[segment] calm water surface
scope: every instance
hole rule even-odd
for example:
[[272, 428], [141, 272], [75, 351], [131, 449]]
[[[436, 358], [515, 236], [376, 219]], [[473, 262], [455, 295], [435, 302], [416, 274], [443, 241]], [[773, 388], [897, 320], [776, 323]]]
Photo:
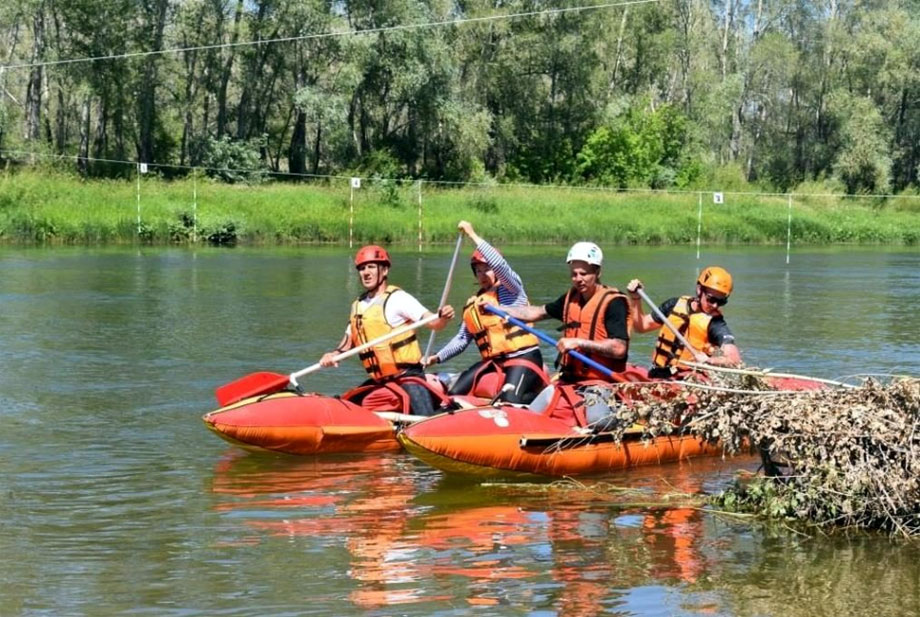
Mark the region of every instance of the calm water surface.
[[[920, 615], [920, 547], [873, 537], [811, 537], [689, 509], [649, 510], [640, 505], [647, 496], [678, 491], [718, 491], [739, 468], [755, 469], [752, 460], [702, 461], [589, 479], [577, 490], [541, 484], [477, 485], [458, 483], [404, 455], [304, 458], [246, 455], [207, 432], [199, 417], [214, 407], [213, 388], [257, 369], [288, 372], [307, 366], [339, 341], [350, 302], [359, 290], [345, 249], [206, 250], [0, 249], [0, 615], [595, 615]], [[656, 301], [690, 291], [699, 267], [716, 262], [732, 270], [738, 284], [725, 313], [749, 364], [832, 378], [867, 373], [917, 373], [920, 365], [920, 251], [871, 248], [796, 250], [788, 267], [782, 249], [709, 249], [699, 263], [692, 248], [609, 248], [604, 282], [621, 286], [638, 275]], [[563, 246], [507, 250], [537, 304], [553, 299], [567, 288]], [[433, 307], [440, 295], [450, 256], [447, 249], [426, 254], [397, 253], [392, 279]], [[307, 377], [310, 389], [336, 394], [363, 378], [357, 361]], [[451, 300], [458, 307], [474, 289], [466, 265], [458, 268]], [[652, 338], [634, 340], [632, 359], [646, 361]], [[472, 349], [446, 368], [456, 370], [475, 360]]]

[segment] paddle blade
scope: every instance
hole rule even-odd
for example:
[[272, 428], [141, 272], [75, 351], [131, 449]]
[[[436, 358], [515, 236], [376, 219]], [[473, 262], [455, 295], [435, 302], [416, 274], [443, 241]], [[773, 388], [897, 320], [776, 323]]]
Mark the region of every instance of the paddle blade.
[[290, 380], [288, 375], [269, 372], [256, 372], [219, 387], [214, 391], [218, 402], [221, 407], [229, 405], [249, 397], [281, 391], [288, 386]]

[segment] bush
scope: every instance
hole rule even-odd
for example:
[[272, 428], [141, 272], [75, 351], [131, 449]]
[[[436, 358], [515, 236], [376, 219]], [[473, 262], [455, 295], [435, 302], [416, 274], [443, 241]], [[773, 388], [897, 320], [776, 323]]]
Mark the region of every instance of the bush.
[[[689, 136], [686, 117], [670, 105], [662, 105], [656, 109], [650, 110], [634, 108], [593, 132], [577, 156], [576, 176], [587, 181], [622, 188], [634, 186], [644, 186], [659, 189], [673, 185], [679, 179], [685, 185], [698, 174], [698, 169], [686, 152]], [[691, 168], [684, 173], [684, 166]]]
[[236, 244], [238, 238], [236, 222], [231, 221], [227, 221], [212, 228], [203, 229], [201, 234], [209, 244], [217, 246], [232, 246]]
[[486, 214], [497, 214], [499, 211], [499, 207], [495, 198], [493, 197], [480, 194], [475, 196], [469, 203], [470, 207], [479, 212]]
[[209, 139], [204, 149], [203, 161], [206, 167], [206, 174], [230, 183], [238, 183], [257, 184], [263, 181], [267, 172], [261, 158], [261, 150], [264, 146], [265, 138], [248, 141], [233, 141], [225, 135], [222, 139]]

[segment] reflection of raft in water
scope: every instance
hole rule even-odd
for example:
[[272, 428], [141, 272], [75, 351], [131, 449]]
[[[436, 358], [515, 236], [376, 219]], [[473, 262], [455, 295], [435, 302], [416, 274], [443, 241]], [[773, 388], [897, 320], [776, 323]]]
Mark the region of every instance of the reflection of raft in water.
[[373, 452], [399, 450], [400, 446], [396, 440], [394, 423], [372, 411], [344, 400], [318, 394], [302, 395], [287, 391], [269, 395], [249, 398], [205, 414], [203, 419], [207, 427], [225, 440], [249, 450], [263, 450], [297, 454]]

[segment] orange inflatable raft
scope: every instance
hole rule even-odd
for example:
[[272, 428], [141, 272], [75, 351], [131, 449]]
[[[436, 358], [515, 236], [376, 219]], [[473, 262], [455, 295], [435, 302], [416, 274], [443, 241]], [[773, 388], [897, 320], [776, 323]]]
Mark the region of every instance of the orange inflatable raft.
[[[392, 411], [400, 406], [397, 400], [386, 388], [368, 395], [360, 406], [342, 398], [314, 393], [300, 393], [285, 391], [248, 398], [205, 414], [202, 418], [207, 428], [230, 443], [251, 451], [267, 451], [301, 455], [328, 453], [353, 453], [395, 451], [402, 449], [395, 435], [399, 427], [420, 420], [421, 417]], [[454, 405], [467, 408], [483, 404], [483, 399], [470, 396], [451, 396]]]
[[394, 422], [386, 419], [387, 414], [379, 414], [344, 400], [319, 394], [302, 394], [286, 391], [265, 396], [253, 397], [205, 414], [202, 419], [209, 429], [224, 439], [247, 450], [280, 452], [294, 454], [374, 452], [400, 450], [400, 446], [395, 437], [396, 428]]
[[663, 436], [644, 443], [640, 438], [641, 432], [627, 435], [620, 443], [614, 442], [604, 433], [595, 435], [579, 433], [565, 422], [520, 407], [502, 406], [464, 410], [431, 418], [408, 427], [399, 434], [399, 440], [408, 451], [421, 460], [444, 471], [486, 477], [504, 477], [524, 475], [565, 476], [619, 470], [641, 465], [656, 464], [683, 460], [694, 456], [721, 455], [721, 448], [704, 442], [690, 435]]
[[[717, 456], [722, 454], [721, 447], [688, 434], [678, 434], [643, 440], [641, 427], [629, 430], [619, 442], [614, 441], [609, 433], [588, 434], [547, 412], [538, 413], [526, 408], [504, 405], [463, 410], [430, 418], [407, 427], [398, 434], [398, 438], [407, 451], [432, 466], [447, 472], [486, 477], [543, 476], [561, 476], [608, 472], [646, 465], [674, 462], [701, 456]], [[770, 383], [775, 389], [804, 390], [826, 387], [820, 382], [800, 379], [771, 379]]]

